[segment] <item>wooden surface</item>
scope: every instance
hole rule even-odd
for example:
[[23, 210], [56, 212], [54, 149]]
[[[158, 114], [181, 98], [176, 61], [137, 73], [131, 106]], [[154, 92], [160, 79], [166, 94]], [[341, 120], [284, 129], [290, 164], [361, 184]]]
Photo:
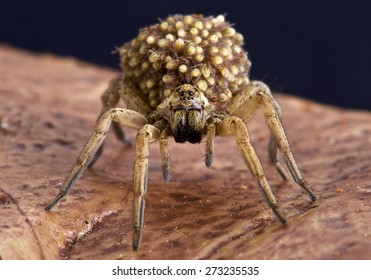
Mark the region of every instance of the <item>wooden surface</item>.
[[[204, 145], [178, 144], [171, 141], [172, 177], [171, 182], [163, 182], [157, 143], [151, 146], [150, 169], [142, 244], [138, 252], [132, 252], [132, 189], [133, 149], [124, 146], [109, 133], [104, 153], [93, 169], [87, 169], [67, 197], [49, 213], [42, 209], [52, 196], [56, 194], [94, 128], [95, 121], [101, 107], [100, 96], [109, 81], [116, 73], [68, 58], [61, 58], [50, 55], [29, 53], [0, 45], [0, 259], [274, 259], [371, 259], [371, 113], [339, 109], [314, 103], [285, 95], [277, 95], [284, 110], [283, 120], [295, 155], [304, 176], [321, 199], [313, 204], [293, 181], [283, 182], [267, 160], [268, 129], [260, 113], [250, 121], [248, 125], [252, 140], [273, 190], [289, 222], [288, 226], [282, 226], [269, 209], [241, 158], [233, 138], [217, 139], [214, 164], [209, 169], [204, 166]], [[135, 132], [127, 130], [130, 139], [134, 140]]]

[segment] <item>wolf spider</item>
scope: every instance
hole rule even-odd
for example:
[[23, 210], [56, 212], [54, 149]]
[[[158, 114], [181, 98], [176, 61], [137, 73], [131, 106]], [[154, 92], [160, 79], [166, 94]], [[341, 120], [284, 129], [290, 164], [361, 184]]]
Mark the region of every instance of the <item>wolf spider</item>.
[[[283, 179], [288, 180], [288, 176], [279, 162], [279, 154], [283, 154], [284, 160], [294, 180], [309, 196], [312, 201], [316, 201], [316, 196], [305, 181], [296, 163], [280, 119], [281, 109], [269, 89], [264, 83], [257, 81], [240, 80], [247, 75], [247, 70], [250, 65], [246, 55], [239, 47], [232, 46], [236, 57], [231, 56], [232, 51], [227, 50], [232, 45], [230, 38], [235, 38], [233, 42], [242, 42], [222, 16], [215, 18], [204, 18], [199, 15], [188, 17], [178, 15], [176, 23], [169, 19], [166, 23], [143, 30], [136, 40], [126, 47], [129, 51], [122, 54], [143, 53], [147, 50], [143, 46], [151, 46], [149, 54], [122, 60], [127, 71], [113, 79], [102, 97], [103, 105], [102, 113], [97, 121], [95, 130], [81, 153], [57, 196], [52, 199], [45, 209], [49, 210], [59, 202], [69, 191], [86, 167], [93, 165], [102, 153], [103, 144], [111, 124], [117, 137], [127, 143], [121, 126], [138, 130], [135, 143], [134, 192], [133, 216], [134, 220], [133, 249], [138, 250], [142, 234], [144, 210], [144, 199], [147, 189], [149, 146], [150, 142], [159, 141], [162, 161], [163, 177], [167, 182], [170, 178], [170, 164], [167, 137], [174, 137], [176, 142], [200, 143], [204, 136], [206, 140], [206, 156], [205, 163], [207, 167], [211, 166], [214, 154], [214, 141], [216, 136], [234, 136], [239, 150], [247, 167], [255, 178], [268, 204], [282, 224], [286, 224], [286, 218], [280, 209], [263, 171], [262, 165], [250, 141], [246, 123], [258, 109], [262, 108], [271, 133], [269, 148], [270, 160]], [[239, 68], [233, 68], [230, 63], [223, 66], [224, 61], [221, 56], [213, 56], [215, 48], [200, 44], [199, 51], [192, 45], [186, 46], [187, 40], [183, 40], [184, 36], [208, 35], [202, 28], [214, 29], [226, 38], [210, 34], [208, 43], [213, 42], [227, 58], [225, 60], [244, 64]], [[227, 83], [227, 87], [219, 87], [220, 91], [236, 88], [233, 93], [216, 101], [209, 98], [211, 85], [215, 85], [210, 72], [216, 77], [219, 84]], [[151, 75], [146, 74], [147, 82], [139, 86], [129, 74], [133, 72], [138, 76], [148, 68], [149, 63], [153, 64]], [[161, 51], [167, 46], [166, 41], [179, 36], [172, 48], [167, 50], [167, 56], [162, 56]], [[166, 27], [169, 33], [154, 46], [156, 35], [146, 33], [157, 31], [161, 35]], [[155, 85], [164, 86], [166, 94], [159, 88], [160, 95], [145, 95], [144, 91], [152, 92]], [[120, 99], [124, 100], [127, 108], [116, 108]], [[183, 28], [177, 32], [170, 31], [179, 26]], [[139, 59], [147, 59], [140, 68]], [[200, 80], [200, 72], [204, 75], [206, 80]], [[202, 66], [198, 61], [210, 61]], [[171, 58], [171, 52], [179, 52]], [[155, 82], [152, 77], [156, 77], [162, 75]], [[137, 47], [139, 38], [143, 43]], [[170, 23], [176, 26], [169, 30]], [[164, 57], [163, 64], [157, 62]], [[220, 46], [221, 38], [225, 44]], [[179, 53], [183, 53], [183, 57], [179, 57]], [[178, 62], [182, 64], [177, 68]], [[195, 42], [201, 42], [198, 38]], [[192, 28], [187, 26], [192, 24]], [[231, 71], [225, 67], [230, 67]]]

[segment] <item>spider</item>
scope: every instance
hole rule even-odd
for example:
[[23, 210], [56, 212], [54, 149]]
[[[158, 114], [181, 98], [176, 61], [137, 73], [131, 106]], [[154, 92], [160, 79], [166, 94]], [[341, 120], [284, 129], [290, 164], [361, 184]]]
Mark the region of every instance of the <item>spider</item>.
[[[172, 136], [177, 143], [189, 142], [195, 144], [206, 138], [206, 152], [205, 163], [207, 167], [211, 166], [214, 154], [214, 141], [216, 136], [234, 136], [239, 150], [248, 168], [257, 181], [259, 187], [268, 204], [282, 224], [286, 224], [286, 218], [280, 209], [263, 171], [260, 161], [250, 141], [246, 123], [258, 109], [262, 108], [271, 133], [269, 148], [270, 160], [283, 179], [288, 180], [288, 176], [279, 161], [279, 154], [283, 154], [284, 160], [294, 180], [309, 196], [313, 202], [317, 198], [303, 178], [295, 160], [280, 120], [281, 114], [280, 107], [267, 86], [259, 81], [250, 81], [248, 74], [251, 64], [243, 47], [243, 38], [222, 15], [215, 17], [206, 17], [194, 13], [193, 15], [175, 15], [141, 30], [138, 36], [118, 49], [121, 59], [122, 73], [112, 80], [102, 97], [103, 108], [97, 121], [95, 130], [81, 153], [57, 196], [52, 199], [45, 209], [49, 210], [59, 202], [69, 191], [86, 167], [93, 165], [102, 153], [104, 140], [111, 125], [118, 139], [126, 143], [125, 135], [121, 127], [128, 127], [138, 130], [135, 145], [133, 233], [133, 250], [138, 250], [142, 234], [144, 211], [144, 199], [147, 187], [149, 144], [159, 140], [162, 162], [162, 171], [165, 182], [170, 179], [170, 164], [167, 139]], [[120, 99], [124, 100], [127, 108], [117, 108]]]

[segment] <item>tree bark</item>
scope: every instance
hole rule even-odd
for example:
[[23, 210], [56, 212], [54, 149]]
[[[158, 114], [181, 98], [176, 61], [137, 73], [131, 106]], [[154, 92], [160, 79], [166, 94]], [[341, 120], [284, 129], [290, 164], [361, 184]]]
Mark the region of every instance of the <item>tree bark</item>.
[[[340, 109], [281, 94], [276, 95], [284, 111], [283, 122], [295, 156], [303, 175], [320, 199], [313, 204], [293, 181], [283, 181], [269, 162], [267, 150], [269, 131], [261, 112], [248, 122], [249, 132], [270, 184], [283, 211], [289, 220], [285, 227], [276, 219], [260, 193], [257, 184], [242, 160], [233, 138], [218, 138], [215, 147], [215, 157], [212, 167], [206, 168], [204, 163], [205, 145], [178, 144], [170, 140], [172, 178], [170, 182], [163, 182], [161, 171], [161, 160], [158, 143], [150, 146], [149, 179], [142, 242], [138, 252], [132, 252], [133, 148], [123, 145], [110, 133], [107, 138], [103, 155], [94, 167], [86, 170], [67, 196], [50, 212], [44, 211], [45, 204], [56, 194], [93, 130], [101, 107], [100, 95], [117, 72], [78, 61], [73, 58], [61, 58], [53, 55], [32, 53], [0, 45], [0, 259], [318, 259], [371, 259], [371, 114], [367, 112]], [[125, 129], [129, 139], [135, 142], [135, 131]]]

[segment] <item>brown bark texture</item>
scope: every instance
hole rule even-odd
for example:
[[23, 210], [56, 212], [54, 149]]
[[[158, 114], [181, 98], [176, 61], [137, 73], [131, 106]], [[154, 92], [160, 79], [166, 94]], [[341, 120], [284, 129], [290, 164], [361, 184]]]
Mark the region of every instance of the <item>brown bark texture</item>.
[[[45, 204], [56, 194], [93, 130], [101, 107], [100, 95], [117, 72], [78, 61], [73, 58], [62, 58], [49, 54], [36, 54], [0, 45], [0, 259], [371, 259], [371, 116], [369, 112], [336, 108], [281, 94], [276, 95], [284, 111], [283, 122], [295, 156], [303, 175], [320, 199], [313, 204], [293, 181], [283, 181], [269, 162], [267, 149], [270, 132], [260, 112], [247, 123], [251, 138], [276, 198], [288, 219], [288, 225], [284, 226], [276, 219], [261, 194], [254, 179], [242, 160], [233, 137], [217, 138], [213, 165], [209, 169], [204, 166], [204, 144], [178, 144], [170, 139], [170, 152], [172, 168], [171, 182], [163, 182], [159, 147], [156, 142], [150, 147], [149, 178], [142, 242], [138, 252], [132, 252], [133, 148], [123, 145], [110, 132], [107, 138], [103, 155], [94, 167], [86, 170], [67, 196], [50, 212], [44, 211]], [[135, 142], [135, 131], [126, 129], [129, 140]]]

